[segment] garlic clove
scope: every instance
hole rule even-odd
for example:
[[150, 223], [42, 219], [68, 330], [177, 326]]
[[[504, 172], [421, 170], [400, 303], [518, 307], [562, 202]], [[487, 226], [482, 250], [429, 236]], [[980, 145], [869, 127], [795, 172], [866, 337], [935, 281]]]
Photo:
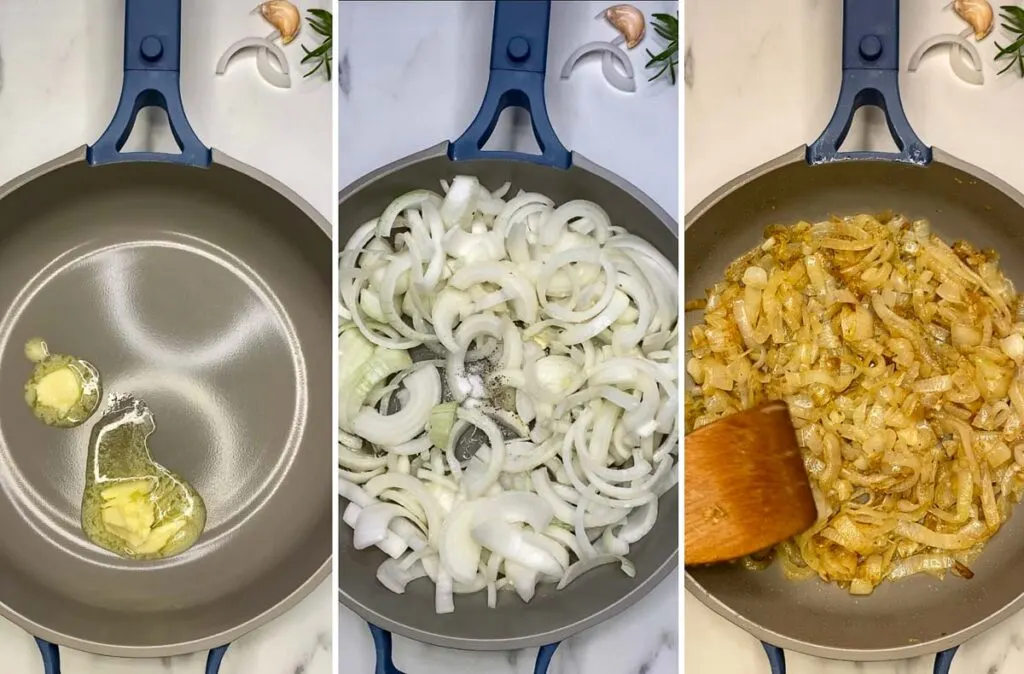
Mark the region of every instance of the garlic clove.
[[645, 35], [645, 19], [643, 13], [633, 5], [622, 4], [613, 6], [605, 10], [604, 16], [609, 23], [618, 30], [625, 40], [627, 49], [631, 49], [637, 46]]
[[286, 0], [269, 0], [260, 4], [257, 8], [265, 20], [276, 28], [282, 37], [282, 44], [288, 44], [297, 36], [301, 22], [300, 14], [296, 6]]
[[953, 7], [955, 12], [974, 29], [974, 38], [979, 41], [986, 37], [991, 32], [993, 25], [993, 11], [991, 5], [985, 0], [954, 0]]

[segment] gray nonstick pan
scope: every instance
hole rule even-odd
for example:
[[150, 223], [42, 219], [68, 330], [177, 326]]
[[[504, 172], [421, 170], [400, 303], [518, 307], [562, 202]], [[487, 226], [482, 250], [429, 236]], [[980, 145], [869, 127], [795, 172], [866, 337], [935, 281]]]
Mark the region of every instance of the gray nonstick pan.
[[[820, 139], [748, 172], [716, 191], [687, 214], [685, 230], [685, 284], [687, 297], [697, 298], [721, 276], [729, 262], [761, 241], [765, 225], [823, 218], [831, 214], [892, 210], [914, 218], [929, 217], [936, 232], [948, 241], [962, 237], [981, 247], [997, 249], [1007, 272], [1019, 285], [1024, 252], [1024, 196], [1003, 181], [936, 148], [929, 148], [916, 137], [903, 112], [898, 89], [898, 0], [846, 0], [843, 18], [843, 75], [838, 107]], [[947, 674], [957, 646], [1024, 607], [1024, 516], [1018, 512], [1011, 516], [971, 568], [976, 574], [970, 582], [952, 577], [942, 581], [923, 574], [895, 583], [883, 583], [869, 597], [853, 598], [844, 590], [815, 581], [795, 582], [785, 579], [778, 567], [755, 573], [730, 564], [687, 569], [685, 585], [703, 604], [765, 642], [773, 673], [786, 671], [781, 646], [819, 657], [849, 660], [890, 660], [937, 653], [934, 672]], [[857, 107], [870, 104], [885, 110], [898, 153], [839, 152]]]
[[[211, 649], [206, 672], [217, 672], [227, 643], [287, 610], [330, 574], [334, 486], [327, 466], [331, 465], [332, 249], [329, 223], [293, 192], [266, 175], [201, 144], [185, 118], [179, 90], [180, 0], [127, 0], [123, 90], [114, 120], [96, 143], [57, 158], [0, 188], [0, 532], [0, 613], [38, 638], [47, 674], [59, 673], [58, 645], [111, 656], [158, 657]], [[148, 403], [158, 426], [149, 443], [156, 460], [189, 480], [205, 499], [208, 515], [205, 533], [188, 552], [160, 561], [126, 561], [91, 544], [80, 529], [80, 509], [92, 419], [74, 430], [55, 429], [38, 422], [22, 397], [31, 368], [22, 350], [27, 338], [46, 338], [55, 351], [87, 359], [100, 371], [104, 392], [133, 394]], [[165, 109], [181, 154], [121, 153], [138, 111], [147, 105]]]
[[[359, 225], [378, 215], [395, 197], [413, 189], [437, 189], [440, 180], [463, 174], [475, 175], [487, 186], [511, 181], [514, 190], [540, 190], [557, 201], [586, 198], [602, 205], [613, 220], [648, 240], [670, 260], [678, 260], [678, 226], [671, 216], [626, 181], [561, 146], [548, 118], [544, 101], [544, 89], [550, 4], [546, 1], [497, 0], [495, 7], [490, 76], [484, 100], [474, 121], [458, 140], [442, 143], [374, 171], [342, 190], [339, 206], [339, 243], [342, 247]], [[378, 549], [354, 550], [351, 529], [339, 523], [339, 601], [370, 623], [377, 649], [378, 672], [397, 673], [391, 658], [391, 632], [439, 646], [475, 650], [500, 650], [542, 646], [535, 672], [543, 674], [558, 641], [615, 615], [643, 597], [676, 566], [678, 495], [675, 487], [663, 496], [656, 528], [630, 551], [637, 568], [636, 578], [630, 580], [615, 569], [601, 568], [587, 574], [560, 592], [543, 586], [529, 605], [513, 600], [499, 601], [497, 609], [488, 609], [483, 595], [461, 597], [457, 611], [447, 615], [435, 614], [433, 586], [424, 581], [413, 582], [402, 596], [391, 593], [376, 581], [376, 570], [385, 557]], [[482, 150], [502, 111], [511, 105], [529, 110], [541, 155]]]

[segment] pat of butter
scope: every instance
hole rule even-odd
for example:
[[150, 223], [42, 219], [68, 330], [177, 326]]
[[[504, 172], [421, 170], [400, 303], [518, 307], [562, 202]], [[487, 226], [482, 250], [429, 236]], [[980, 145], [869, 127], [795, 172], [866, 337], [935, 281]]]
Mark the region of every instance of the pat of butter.
[[109, 533], [127, 542], [130, 547], [137, 550], [150, 540], [155, 519], [155, 504], [147, 497], [154, 487], [151, 480], [132, 480], [115, 484], [102, 490], [101, 495], [104, 500], [101, 516], [102, 522]]
[[81, 399], [82, 389], [77, 375], [70, 368], [64, 367], [47, 374], [35, 386], [36, 401], [41, 405], [55, 410], [60, 414], [65, 414]]
[[135, 492], [144, 495], [149, 494], [153, 488], [153, 480], [137, 479], [139, 480], [122, 481], [104, 489], [100, 493], [105, 502], [117, 499], [130, 499]]
[[155, 553], [162, 549], [174, 535], [184, 527], [185, 521], [182, 517], [161, 525], [152, 529], [144, 542], [138, 545], [133, 545], [135, 552], [142, 554], [150, 554]]
[[124, 540], [133, 548], [141, 547], [149, 539], [151, 530], [155, 520], [155, 507], [147, 498], [137, 500], [114, 500], [104, 505], [102, 509], [102, 520], [106, 529], [112, 534]]

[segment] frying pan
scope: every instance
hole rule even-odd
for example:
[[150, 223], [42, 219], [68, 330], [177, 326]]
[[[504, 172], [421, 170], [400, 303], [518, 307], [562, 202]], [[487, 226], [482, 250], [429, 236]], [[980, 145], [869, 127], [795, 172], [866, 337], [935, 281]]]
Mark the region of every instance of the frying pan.
[[[465, 133], [453, 142], [446, 141], [376, 170], [345, 188], [339, 196], [339, 243], [342, 247], [359, 225], [379, 215], [394, 198], [412, 189], [437, 189], [440, 180], [460, 174], [477, 175], [483, 184], [496, 186], [510, 180], [514, 189], [545, 192], [557, 202], [584, 198], [601, 204], [615, 223], [627, 224], [632, 232], [645, 238], [670, 260], [678, 260], [678, 225], [666, 212], [630, 183], [563, 147], [550, 124], [545, 107], [544, 88], [550, 4], [547, 0], [496, 0], [489, 79], [481, 109]], [[543, 674], [559, 641], [615, 615], [644, 596], [675, 567], [678, 547], [677, 519], [678, 495], [675, 487], [661, 498], [661, 512], [653, 531], [630, 551], [637, 568], [636, 579], [629, 579], [615, 569], [598, 568], [557, 593], [552, 585], [540, 587], [529, 606], [511, 597], [500, 597], [497, 609], [488, 609], [483, 593], [460, 597], [454, 614], [435, 615], [433, 586], [424, 579], [410, 584], [405, 595], [394, 595], [376, 581], [376, 569], [386, 557], [376, 549], [354, 550], [351, 529], [339, 523], [339, 601], [370, 623], [377, 651], [378, 673], [399, 674], [391, 659], [391, 632], [438, 646], [475, 650], [503, 650], [542, 646], [535, 671]], [[511, 105], [528, 110], [541, 155], [483, 149], [503, 110]], [[342, 511], [348, 503], [339, 497]]]
[[[898, 91], [898, 0], [846, 0], [843, 15], [843, 78], [837, 107], [823, 134], [808, 147], [800, 147], [743, 175], [719, 189], [687, 213], [685, 227], [685, 288], [695, 298], [720, 278], [728, 263], [759, 242], [765, 225], [823, 218], [830, 214], [888, 210], [930, 219], [936, 232], [947, 239], [961, 238], [1000, 251], [1004, 269], [1019, 283], [1024, 255], [1024, 196], [1002, 180], [936, 148], [929, 148], [915, 135], [904, 114]], [[844, 590], [818, 582], [797, 583], [785, 579], [777, 567], [758, 573], [727, 565], [687, 568], [685, 587], [711, 609], [763, 641], [774, 673], [786, 671], [781, 646], [819, 657], [850, 660], [889, 660], [937, 653], [934, 672], [947, 674], [957, 646], [1009, 616], [1024, 605], [1024, 519], [1018, 514], [990, 541], [972, 569], [977, 574], [970, 582], [952, 578], [941, 581], [922, 574], [897, 583], [883, 583], [869, 597], [853, 598]], [[865, 104], [883, 109], [898, 152], [840, 152], [855, 111]]]
[[[330, 573], [333, 485], [323, 468], [331, 463], [332, 250], [328, 224], [308, 203], [269, 176], [203, 145], [188, 125], [179, 91], [180, 0], [126, 0], [123, 89], [114, 119], [96, 143], [61, 156], [0, 188], [0, 532], [0, 613], [37, 637], [47, 674], [59, 673], [58, 644], [110, 656], [159, 657], [210, 649], [206, 672], [217, 672], [227, 643], [292, 607]], [[131, 393], [148, 402], [158, 425], [150, 443], [155, 459], [187, 478], [205, 498], [209, 515], [205, 532], [193, 549], [165, 561], [125, 561], [89, 543], [78, 525], [90, 423], [67, 432], [37, 422], [21, 394], [31, 367], [22, 354], [24, 341], [34, 336], [46, 337], [55, 351], [83, 357], [99, 368], [105, 392]], [[156, 105], [166, 112], [181, 154], [122, 151], [139, 109]]]

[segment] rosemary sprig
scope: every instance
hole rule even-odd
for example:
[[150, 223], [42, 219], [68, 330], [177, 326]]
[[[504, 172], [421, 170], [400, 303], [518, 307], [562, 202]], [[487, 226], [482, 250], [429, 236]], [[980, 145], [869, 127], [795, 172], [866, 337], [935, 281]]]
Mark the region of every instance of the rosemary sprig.
[[332, 79], [332, 56], [333, 16], [331, 12], [323, 9], [310, 9], [308, 12], [307, 21], [314, 32], [323, 38], [319, 46], [311, 50], [302, 45], [305, 56], [301, 59], [300, 64], [314, 63], [312, 69], [305, 73], [304, 77], [308, 77], [317, 72], [322, 68], [328, 81]]
[[650, 50], [646, 50], [650, 60], [646, 63], [645, 68], [660, 68], [648, 81], [653, 81], [667, 72], [672, 85], [676, 84], [676, 70], [678, 62], [678, 16], [655, 12], [652, 16], [651, 26], [660, 37], [669, 41], [662, 51], [657, 54], [653, 54]]
[[1022, 78], [1024, 78], [1024, 8], [1012, 5], [1000, 6], [1000, 17], [1003, 21], [1001, 27], [1016, 36], [1013, 42], [1005, 46], [1001, 46], [997, 43], [994, 44], [998, 50], [995, 60], [1009, 58], [1009, 62], [998, 74], [1002, 74], [1016, 65]]

